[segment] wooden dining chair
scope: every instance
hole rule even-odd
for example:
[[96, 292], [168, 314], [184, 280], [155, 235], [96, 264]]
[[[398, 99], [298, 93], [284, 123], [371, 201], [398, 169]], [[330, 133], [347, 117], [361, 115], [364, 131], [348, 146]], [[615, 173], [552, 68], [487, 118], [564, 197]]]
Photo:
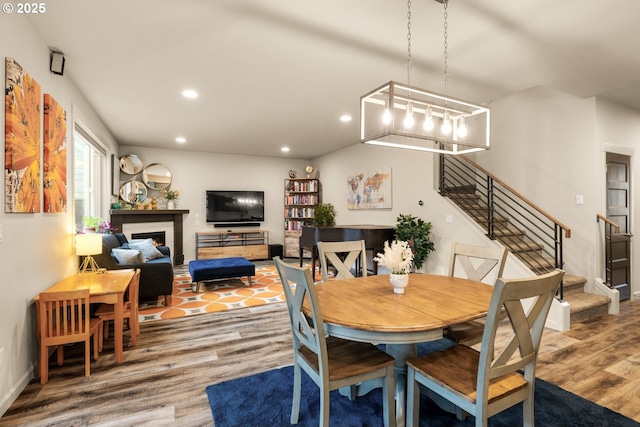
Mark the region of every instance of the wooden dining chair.
[[350, 271], [356, 271], [361, 270], [361, 276], [367, 276], [367, 265], [365, 243], [364, 239], [357, 241], [325, 242], [320, 241], [317, 245], [319, 254], [322, 274], [322, 282], [328, 281], [328, 271], [331, 265], [336, 271], [335, 279], [343, 279], [354, 278], [354, 274]]
[[90, 289], [82, 289], [73, 291], [51, 292], [39, 293], [38, 311], [39, 327], [38, 335], [40, 340], [39, 362], [40, 380], [41, 384], [46, 384], [48, 380], [49, 346], [57, 346], [57, 361], [59, 366], [63, 365], [64, 355], [64, 344], [80, 342], [85, 342], [85, 376], [90, 376], [90, 340], [93, 335], [94, 355], [96, 361], [99, 356], [99, 342], [98, 338], [101, 322], [99, 318], [90, 318]]
[[[502, 276], [509, 250], [503, 247], [488, 247], [454, 243], [452, 249], [449, 270], [449, 275], [453, 277], [459, 277], [482, 282], [492, 285]], [[485, 322], [473, 320], [450, 326], [444, 330], [444, 337], [457, 343], [468, 345], [473, 345], [481, 342]]]
[[[124, 304], [123, 318], [127, 319], [130, 331], [131, 346], [137, 345], [137, 339], [140, 333], [138, 314], [139, 296], [140, 269], [136, 269], [128, 288], [127, 299]], [[102, 349], [103, 341], [109, 334], [109, 322], [115, 319], [115, 305], [104, 303], [96, 310], [95, 315], [101, 319], [103, 326], [100, 332], [100, 350]]]
[[[480, 350], [460, 344], [422, 356], [408, 359], [407, 389], [407, 427], [418, 426], [420, 386], [424, 386], [428, 395], [434, 395], [447, 401], [463, 411], [474, 416], [476, 427], [486, 427], [488, 418], [523, 401], [523, 426], [534, 427], [534, 397], [536, 360], [546, 319], [551, 305], [564, 274], [563, 270], [556, 270], [550, 273], [529, 278], [513, 279], [498, 279], [493, 290]], [[496, 338], [500, 317], [500, 312], [504, 309], [511, 325], [510, 335], [499, 339], [504, 345], [499, 345]]]
[[[329, 425], [330, 391], [351, 386], [370, 379], [381, 379], [383, 384], [383, 415], [385, 427], [395, 425], [394, 374], [394, 359], [386, 353], [371, 344], [351, 341], [325, 335], [320, 306], [310, 269], [305, 269], [284, 263], [278, 256], [273, 259], [281, 279], [286, 299], [293, 338], [294, 361], [293, 398], [290, 424], [298, 424], [301, 390], [301, 373], [303, 369], [320, 389], [320, 420], [319, 425], [325, 427]], [[305, 315], [302, 304], [307, 300], [309, 310]], [[306, 315], [311, 317], [313, 328]], [[295, 291], [290, 284], [295, 283]]]

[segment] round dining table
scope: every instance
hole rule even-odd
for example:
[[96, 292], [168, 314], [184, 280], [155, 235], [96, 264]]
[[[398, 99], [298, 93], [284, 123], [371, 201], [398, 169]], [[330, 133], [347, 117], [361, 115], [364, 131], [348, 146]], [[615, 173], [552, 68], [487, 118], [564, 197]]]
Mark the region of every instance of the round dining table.
[[[403, 294], [395, 294], [388, 275], [377, 275], [317, 283], [316, 288], [325, 330], [330, 335], [350, 340], [386, 345], [386, 352], [395, 358], [396, 426], [405, 426], [407, 359], [416, 355], [418, 343], [442, 339], [445, 327], [486, 316], [494, 287], [477, 281], [447, 276], [424, 274], [410, 274], [409, 283]], [[364, 394], [377, 384], [363, 384], [358, 391], [359, 396]]]

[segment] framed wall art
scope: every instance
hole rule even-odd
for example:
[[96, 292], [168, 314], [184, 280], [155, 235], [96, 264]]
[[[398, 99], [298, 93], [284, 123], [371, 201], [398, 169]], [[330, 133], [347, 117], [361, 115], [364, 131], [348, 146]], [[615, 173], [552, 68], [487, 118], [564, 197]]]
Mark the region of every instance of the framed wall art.
[[43, 205], [43, 211], [46, 212], [58, 213], [67, 211], [67, 137], [66, 112], [55, 100], [50, 94], [44, 94], [44, 139], [43, 186], [44, 190]]
[[40, 144], [41, 112], [41, 89], [38, 83], [12, 58], [6, 57], [5, 62], [6, 77], [5, 82], [5, 212], [35, 213], [40, 211]]
[[352, 210], [357, 209], [390, 209], [392, 206], [391, 168], [387, 168], [379, 170], [366, 172], [360, 172], [350, 176], [347, 179], [347, 208]]

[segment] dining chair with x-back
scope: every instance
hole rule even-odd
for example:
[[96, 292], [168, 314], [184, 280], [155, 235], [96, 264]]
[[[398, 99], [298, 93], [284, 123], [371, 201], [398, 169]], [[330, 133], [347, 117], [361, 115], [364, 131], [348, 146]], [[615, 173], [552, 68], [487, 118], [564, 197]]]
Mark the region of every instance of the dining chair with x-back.
[[[275, 257], [274, 261], [281, 279], [286, 299], [293, 339], [294, 361], [293, 398], [290, 424], [298, 424], [301, 394], [301, 379], [302, 371], [306, 372], [320, 389], [320, 407], [319, 426], [324, 427], [329, 425], [331, 391], [373, 379], [381, 379], [383, 386], [383, 415], [385, 427], [395, 426], [394, 373], [394, 359], [372, 344], [346, 340], [325, 335], [320, 306], [310, 269], [297, 267], [283, 262], [279, 257]], [[309, 306], [305, 314], [305, 300]], [[295, 283], [295, 291], [291, 285]]]
[[85, 376], [90, 376], [90, 342], [92, 335], [94, 339], [94, 360], [98, 359], [99, 342], [98, 337], [101, 322], [99, 318], [90, 318], [90, 292], [88, 288], [79, 290], [56, 292], [44, 292], [39, 294], [38, 314], [39, 318], [39, 328], [38, 335], [40, 342], [39, 367], [41, 384], [46, 384], [48, 380], [48, 364], [49, 354], [48, 347], [57, 345], [57, 364], [62, 366], [64, 357], [64, 345], [79, 342], [85, 342]]
[[[517, 279], [498, 279], [493, 290], [479, 352], [466, 345], [458, 344], [443, 350], [408, 359], [407, 390], [407, 427], [417, 426], [421, 388], [424, 387], [427, 395], [450, 402], [454, 411], [460, 410], [475, 416], [475, 427], [486, 427], [488, 418], [523, 401], [523, 426], [534, 427], [534, 398], [536, 362], [546, 318], [564, 273], [559, 269], [543, 275]], [[505, 310], [510, 324], [509, 335], [497, 337], [501, 309]]]
[[[487, 247], [458, 243], [454, 243], [452, 249], [448, 276], [466, 278], [492, 285], [502, 276], [506, 262], [508, 251], [505, 247]], [[473, 320], [449, 326], [444, 331], [444, 337], [457, 343], [468, 345], [475, 345], [481, 341], [484, 328], [484, 321]]]
[[352, 271], [357, 274], [359, 273], [363, 277], [367, 275], [367, 265], [365, 244], [364, 240], [353, 241], [327, 242], [320, 241], [317, 245], [319, 253], [322, 275], [322, 281], [325, 282], [329, 279], [329, 268], [332, 266], [336, 273], [335, 279], [347, 279], [354, 278]]

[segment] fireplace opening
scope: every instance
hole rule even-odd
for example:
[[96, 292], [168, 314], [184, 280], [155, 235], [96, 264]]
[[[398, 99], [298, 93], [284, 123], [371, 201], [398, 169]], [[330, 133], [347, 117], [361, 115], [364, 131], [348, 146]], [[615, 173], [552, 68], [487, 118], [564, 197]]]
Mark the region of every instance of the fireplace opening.
[[130, 234], [132, 239], [146, 239], [151, 238], [156, 246], [164, 246], [166, 241], [165, 236], [165, 231], [156, 231], [154, 232], [134, 233]]

